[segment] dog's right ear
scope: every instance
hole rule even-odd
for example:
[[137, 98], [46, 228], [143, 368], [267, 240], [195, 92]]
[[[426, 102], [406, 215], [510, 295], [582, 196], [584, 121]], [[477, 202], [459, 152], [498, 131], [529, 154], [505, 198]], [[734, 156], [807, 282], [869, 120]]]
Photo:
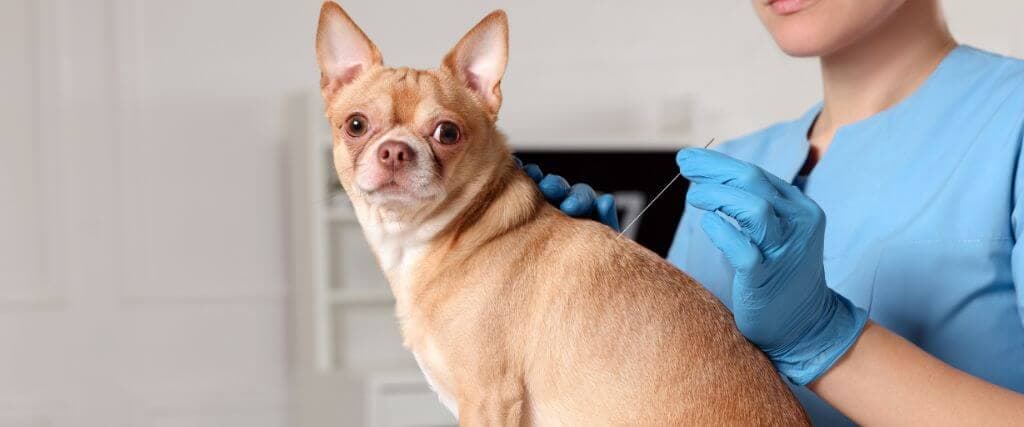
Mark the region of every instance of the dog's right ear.
[[316, 38], [316, 52], [318, 64], [321, 71], [321, 91], [325, 100], [330, 101], [340, 88], [354, 80], [361, 73], [373, 66], [382, 64], [382, 57], [378, 49], [338, 4], [331, 1], [325, 1], [321, 9]]

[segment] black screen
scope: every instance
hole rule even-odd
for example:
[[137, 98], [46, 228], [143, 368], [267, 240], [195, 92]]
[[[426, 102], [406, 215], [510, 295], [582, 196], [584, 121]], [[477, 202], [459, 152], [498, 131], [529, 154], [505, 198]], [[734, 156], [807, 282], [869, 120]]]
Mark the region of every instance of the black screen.
[[[675, 161], [675, 151], [534, 151], [526, 150], [515, 153], [523, 162], [537, 164], [545, 174], [553, 173], [565, 177], [571, 184], [579, 182], [587, 183], [600, 193], [614, 193], [619, 209], [621, 226], [625, 227], [632, 217], [656, 195], [679, 171]], [[637, 242], [662, 256], [666, 256], [683, 211], [685, 194], [688, 182], [681, 177], [655, 202], [632, 228]]]

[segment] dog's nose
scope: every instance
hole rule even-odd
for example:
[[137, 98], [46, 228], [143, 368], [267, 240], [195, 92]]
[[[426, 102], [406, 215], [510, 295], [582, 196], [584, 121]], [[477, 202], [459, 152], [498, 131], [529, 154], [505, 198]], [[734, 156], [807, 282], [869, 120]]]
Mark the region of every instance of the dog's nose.
[[400, 167], [414, 160], [415, 153], [408, 144], [398, 141], [385, 141], [378, 147], [377, 154], [378, 159], [383, 165], [391, 167]]

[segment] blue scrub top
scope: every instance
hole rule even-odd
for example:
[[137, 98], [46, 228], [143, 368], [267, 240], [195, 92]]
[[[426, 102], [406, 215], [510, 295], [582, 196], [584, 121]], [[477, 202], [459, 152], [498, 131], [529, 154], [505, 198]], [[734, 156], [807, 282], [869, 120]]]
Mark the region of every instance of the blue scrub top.
[[[1024, 170], [1021, 165], [1024, 122], [1024, 62], [960, 45], [951, 52], [914, 94], [887, 110], [839, 129], [825, 154], [800, 187], [827, 213], [823, 262], [828, 286], [870, 312], [870, 318], [949, 364], [992, 383], [1024, 393], [1024, 205]], [[820, 103], [795, 121], [782, 123], [716, 147], [722, 152], [757, 165], [792, 183], [808, 154], [807, 132], [821, 109]], [[700, 227], [701, 210], [687, 206], [667, 259], [694, 277], [731, 308], [732, 269]], [[793, 388], [817, 425], [843, 425], [851, 422], [803, 387]]]

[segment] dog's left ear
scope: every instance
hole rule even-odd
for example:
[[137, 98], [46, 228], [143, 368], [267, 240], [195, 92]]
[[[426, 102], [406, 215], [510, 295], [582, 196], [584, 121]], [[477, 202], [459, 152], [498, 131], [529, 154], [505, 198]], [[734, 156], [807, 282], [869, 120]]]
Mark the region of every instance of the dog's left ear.
[[442, 65], [460, 79], [478, 96], [493, 117], [496, 117], [502, 101], [500, 83], [506, 67], [508, 56], [508, 24], [506, 12], [498, 9], [488, 15], [469, 31], [446, 56]]

